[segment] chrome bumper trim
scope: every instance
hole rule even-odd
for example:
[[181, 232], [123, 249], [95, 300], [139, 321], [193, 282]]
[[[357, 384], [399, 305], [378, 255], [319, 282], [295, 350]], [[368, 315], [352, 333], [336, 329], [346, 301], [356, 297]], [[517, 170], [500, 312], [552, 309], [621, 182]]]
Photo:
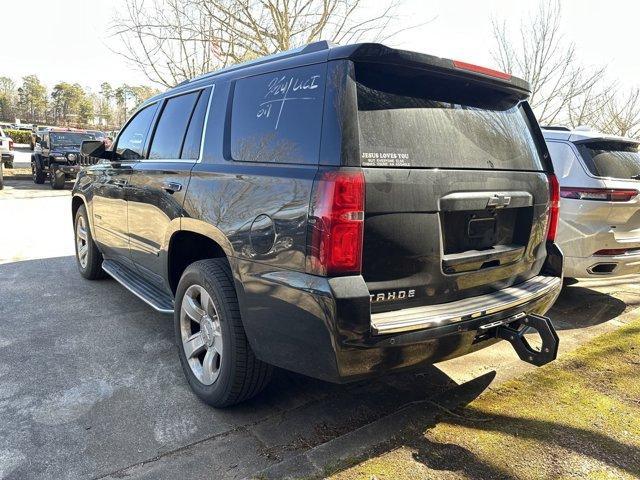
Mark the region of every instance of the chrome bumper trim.
[[473, 319], [513, 308], [549, 295], [558, 295], [562, 287], [562, 279], [558, 277], [537, 276], [527, 281], [492, 293], [437, 305], [430, 305], [374, 314], [371, 315], [371, 329], [374, 334], [388, 334], [442, 326]]

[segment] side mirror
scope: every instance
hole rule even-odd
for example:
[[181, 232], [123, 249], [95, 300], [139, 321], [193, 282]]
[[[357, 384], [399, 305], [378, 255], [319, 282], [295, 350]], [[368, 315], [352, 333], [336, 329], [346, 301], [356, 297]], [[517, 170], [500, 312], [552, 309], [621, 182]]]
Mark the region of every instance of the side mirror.
[[105, 145], [103, 141], [97, 140], [84, 140], [81, 144], [80, 152], [82, 156], [95, 158], [102, 159], [111, 160], [113, 152], [105, 149]]
[[102, 141], [94, 140], [86, 140], [82, 141], [80, 151], [82, 154], [95, 157], [100, 157], [100, 154], [105, 151], [104, 144]]

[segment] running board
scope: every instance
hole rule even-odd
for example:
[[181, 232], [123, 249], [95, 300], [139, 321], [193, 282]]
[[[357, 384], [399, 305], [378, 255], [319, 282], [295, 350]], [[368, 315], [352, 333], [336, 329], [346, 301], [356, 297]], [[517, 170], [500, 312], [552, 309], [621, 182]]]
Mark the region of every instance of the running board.
[[171, 296], [159, 288], [151, 284], [143, 278], [137, 273], [119, 263], [112, 260], [104, 260], [102, 264], [102, 269], [132, 293], [159, 312], [167, 314], [173, 314], [174, 310], [174, 302]]

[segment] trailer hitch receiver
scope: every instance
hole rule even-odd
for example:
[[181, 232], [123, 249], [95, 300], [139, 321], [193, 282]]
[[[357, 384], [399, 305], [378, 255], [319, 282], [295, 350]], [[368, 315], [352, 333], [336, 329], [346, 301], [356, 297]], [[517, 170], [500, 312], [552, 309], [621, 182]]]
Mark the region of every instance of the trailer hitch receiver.
[[[550, 362], [556, 359], [559, 345], [559, 338], [549, 318], [534, 314], [528, 314], [514, 323], [499, 326], [496, 331], [496, 336], [511, 343], [520, 359], [526, 362], [537, 366], [541, 366]], [[525, 337], [525, 334], [532, 329], [536, 330], [539, 334], [542, 341], [540, 351], [533, 349]]]

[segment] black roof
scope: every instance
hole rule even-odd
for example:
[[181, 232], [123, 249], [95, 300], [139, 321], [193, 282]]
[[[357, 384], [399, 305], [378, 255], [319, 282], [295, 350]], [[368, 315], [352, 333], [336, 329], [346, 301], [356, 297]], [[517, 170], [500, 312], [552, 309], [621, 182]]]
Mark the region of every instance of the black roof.
[[501, 88], [515, 91], [527, 97], [531, 89], [526, 81], [516, 77], [489, 69], [426, 54], [391, 48], [379, 43], [366, 43], [338, 46], [323, 40], [294, 49], [263, 57], [208, 73], [182, 83], [146, 101], [145, 105], [169, 95], [211, 84], [213, 80], [231, 76], [238, 78], [281, 69], [292, 68], [339, 59], [349, 59], [360, 62], [379, 63], [426, 68], [468, 78]]

